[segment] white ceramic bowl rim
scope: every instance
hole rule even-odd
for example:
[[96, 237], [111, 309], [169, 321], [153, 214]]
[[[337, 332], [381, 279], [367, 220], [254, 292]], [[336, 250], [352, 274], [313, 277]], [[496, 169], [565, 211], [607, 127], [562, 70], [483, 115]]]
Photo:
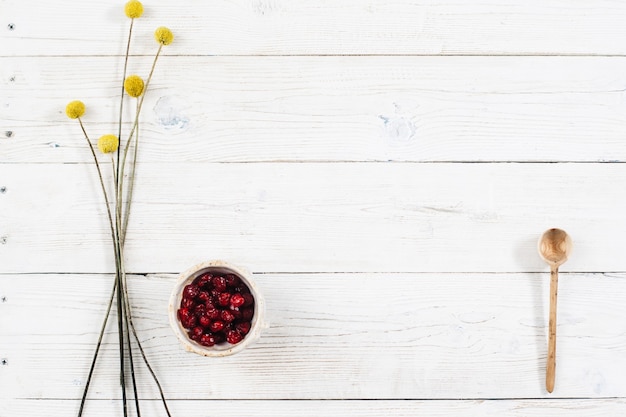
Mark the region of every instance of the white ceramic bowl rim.
[[[268, 327], [264, 320], [265, 310], [264, 300], [249, 272], [244, 269], [220, 260], [214, 260], [197, 264], [180, 274], [171, 294], [169, 305], [169, 321], [172, 328], [185, 350], [208, 357], [222, 357], [234, 354], [244, 349], [258, 339], [262, 328]], [[222, 344], [211, 347], [202, 346], [189, 338], [186, 331], [178, 320], [177, 313], [182, 297], [182, 292], [185, 286], [199, 276], [209, 271], [216, 271], [222, 273], [232, 273], [238, 276], [248, 287], [255, 300], [254, 313], [249, 333], [237, 345]]]

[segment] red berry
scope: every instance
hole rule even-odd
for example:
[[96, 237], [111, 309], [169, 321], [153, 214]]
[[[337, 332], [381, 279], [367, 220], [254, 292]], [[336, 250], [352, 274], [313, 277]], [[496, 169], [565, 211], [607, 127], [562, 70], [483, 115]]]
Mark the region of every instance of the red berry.
[[181, 322], [184, 320], [188, 319], [191, 315], [190, 310], [187, 308], [180, 308], [177, 313], [178, 317]]
[[200, 337], [199, 342], [201, 345], [209, 347], [215, 345], [216, 341], [214, 335], [206, 334], [204, 334]]
[[248, 287], [245, 284], [241, 283], [243, 284], [234, 288], [234, 292], [245, 294], [250, 293], [250, 291]]
[[245, 299], [244, 300], [243, 306], [248, 307], [248, 306], [252, 306], [254, 303], [254, 296], [253, 298], [252, 294], [246, 293], [248, 294], [244, 294], [241, 296]]
[[204, 332], [204, 329], [198, 325], [190, 330], [190, 334], [192, 339], [195, 340], [201, 336]]
[[221, 313], [221, 317], [225, 322], [229, 323], [235, 320], [235, 316], [231, 312], [227, 310], [223, 310]]
[[231, 306], [229, 310], [231, 314], [235, 317], [235, 320], [241, 319], [242, 317], [242, 313], [238, 308], [234, 307]]
[[193, 281], [201, 288], [204, 289], [208, 288], [211, 284], [212, 278], [212, 274], [205, 274], [197, 278], [197, 282]]
[[226, 280], [224, 277], [220, 276], [214, 276], [212, 279], [213, 288], [221, 292], [225, 291], [227, 287]]
[[204, 315], [199, 316], [198, 321], [201, 327], [207, 328], [210, 325], [211, 321], [209, 317], [205, 314], [202, 314]]
[[181, 319], [181, 323], [185, 328], [190, 329], [196, 326], [197, 324], [197, 317], [194, 315], [190, 315], [186, 318], [185, 319]]
[[251, 320], [254, 314], [254, 310], [251, 308], [245, 308], [241, 310], [242, 316], [242, 320], [249, 321]]
[[181, 302], [181, 307], [186, 308], [188, 309], [193, 307], [195, 303], [193, 299], [185, 298], [183, 298]]
[[250, 330], [251, 326], [250, 322], [244, 322], [237, 324], [235, 327], [237, 331], [238, 331], [243, 335], [247, 335]]
[[229, 274], [225, 276], [226, 283], [228, 287], [234, 287], [238, 286], [241, 282], [240, 278], [232, 274]]
[[200, 292], [197, 298], [201, 301], [204, 302], [206, 302], [210, 300], [211, 298], [211, 296], [209, 292], [207, 291], [200, 291]]
[[243, 338], [243, 336], [236, 330], [231, 330], [227, 332], [226, 338], [227, 342], [231, 344], [236, 344], [240, 342]]
[[183, 293], [183, 297], [186, 298], [193, 299], [199, 295], [200, 290], [198, 286], [193, 284], [189, 284], [184, 287]]
[[230, 305], [234, 307], [238, 307], [242, 306], [245, 302], [245, 301], [244, 297], [240, 294], [238, 293], [234, 293], [230, 298]]
[[220, 321], [215, 321], [211, 323], [210, 322], [209, 328], [211, 331], [215, 333], [220, 331], [224, 329], [225, 325], [224, 322]]
[[207, 316], [212, 320], [218, 319], [220, 315], [220, 311], [215, 308], [210, 308], [206, 310], [206, 312]]
[[224, 307], [229, 305], [230, 301], [230, 294], [225, 292], [221, 293], [220, 293], [217, 300], [219, 305]]
[[196, 305], [193, 309], [193, 313], [198, 317], [206, 313], [206, 308], [204, 304], [198, 304], [200, 305]]

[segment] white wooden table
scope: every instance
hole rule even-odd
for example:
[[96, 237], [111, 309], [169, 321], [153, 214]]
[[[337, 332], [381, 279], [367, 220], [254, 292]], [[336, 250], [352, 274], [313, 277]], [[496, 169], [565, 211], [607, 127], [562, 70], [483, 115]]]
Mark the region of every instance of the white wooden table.
[[[156, 48], [151, 36], [155, 26], [168, 25], [177, 35], [159, 63], [145, 104], [135, 197], [127, 244], [127, 261], [135, 318], [147, 354], [161, 379], [174, 416], [589, 416], [626, 415], [626, 24], [626, 2], [544, 0], [491, 2], [383, 0], [233, 0], [145, 1], [146, 14], [137, 22], [129, 72], [146, 74]], [[89, 106], [83, 121], [96, 137], [114, 130], [127, 26], [121, 2], [2, 0], [0, 12], [0, 416], [75, 416], [114, 273], [105, 213], [94, 167], [76, 123], [64, 117], [65, 103], [79, 98]], [[250, 269], [266, 298], [271, 326], [253, 347], [228, 359], [203, 358], [182, 350], [167, 321], [167, 301], [178, 272], [208, 259], [223, 259]], [[537, 238], [553, 225], [569, 231], [576, 245], [571, 259], [563, 266], [560, 283], [556, 390], [550, 395], [544, 390], [548, 312], [548, 269], [536, 253]], [[109, 326], [85, 416], [120, 416], [116, 328]], [[164, 416], [145, 368], [138, 370], [144, 416]]]

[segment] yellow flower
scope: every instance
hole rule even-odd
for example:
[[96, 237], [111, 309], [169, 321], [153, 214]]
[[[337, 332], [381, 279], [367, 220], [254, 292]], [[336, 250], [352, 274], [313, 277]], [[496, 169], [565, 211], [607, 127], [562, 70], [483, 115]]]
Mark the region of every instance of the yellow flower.
[[74, 119], [81, 117], [85, 112], [85, 106], [83, 102], [78, 100], [76, 100], [67, 104], [66, 109], [66, 114], [69, 118]]
[[101, 136], [98, 140], [97, 146], [102, 153], [110, 153], [114, 152], [118, 149], [119, 143], [118, 137], [114, 135], [108, 134], [110, 135], [105, 135]]
[[174, 37], [173, 32], [172, 34], [171, 30], [166, 27], [160, 27], [155, 30], [155, 38], [160, 44], [164, 45], [168, 45], [173, 42]]
[[141, 77], [136, 75], [128, 76], [124, 82], [124, 88], [128, 95], [132, 97], [139, 97], [143, 93], [144, 87], [144, 82]]
[[143, 6], [141, 2], [136, 0], [131, 0], [126, 3], [125, 8], [125, 13], [127, 17], [132, 18], [140, 18], [143, 13]]

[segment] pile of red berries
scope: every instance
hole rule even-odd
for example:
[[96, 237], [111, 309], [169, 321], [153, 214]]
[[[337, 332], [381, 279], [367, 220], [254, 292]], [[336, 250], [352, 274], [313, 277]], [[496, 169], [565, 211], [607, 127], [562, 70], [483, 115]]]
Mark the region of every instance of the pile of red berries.
[[206, 273], [199, 276], [191, 283], [184, 287], [180, 307], [177, 312], [178, 318], [182, 325], [188, 332], [189, 337], [201, 345], [210, 347], [225, 342], [236, 344], [240, 342], [250, 330], [254, 311], [254, 299], [248, 287], [238, 276], [231, 274]]

